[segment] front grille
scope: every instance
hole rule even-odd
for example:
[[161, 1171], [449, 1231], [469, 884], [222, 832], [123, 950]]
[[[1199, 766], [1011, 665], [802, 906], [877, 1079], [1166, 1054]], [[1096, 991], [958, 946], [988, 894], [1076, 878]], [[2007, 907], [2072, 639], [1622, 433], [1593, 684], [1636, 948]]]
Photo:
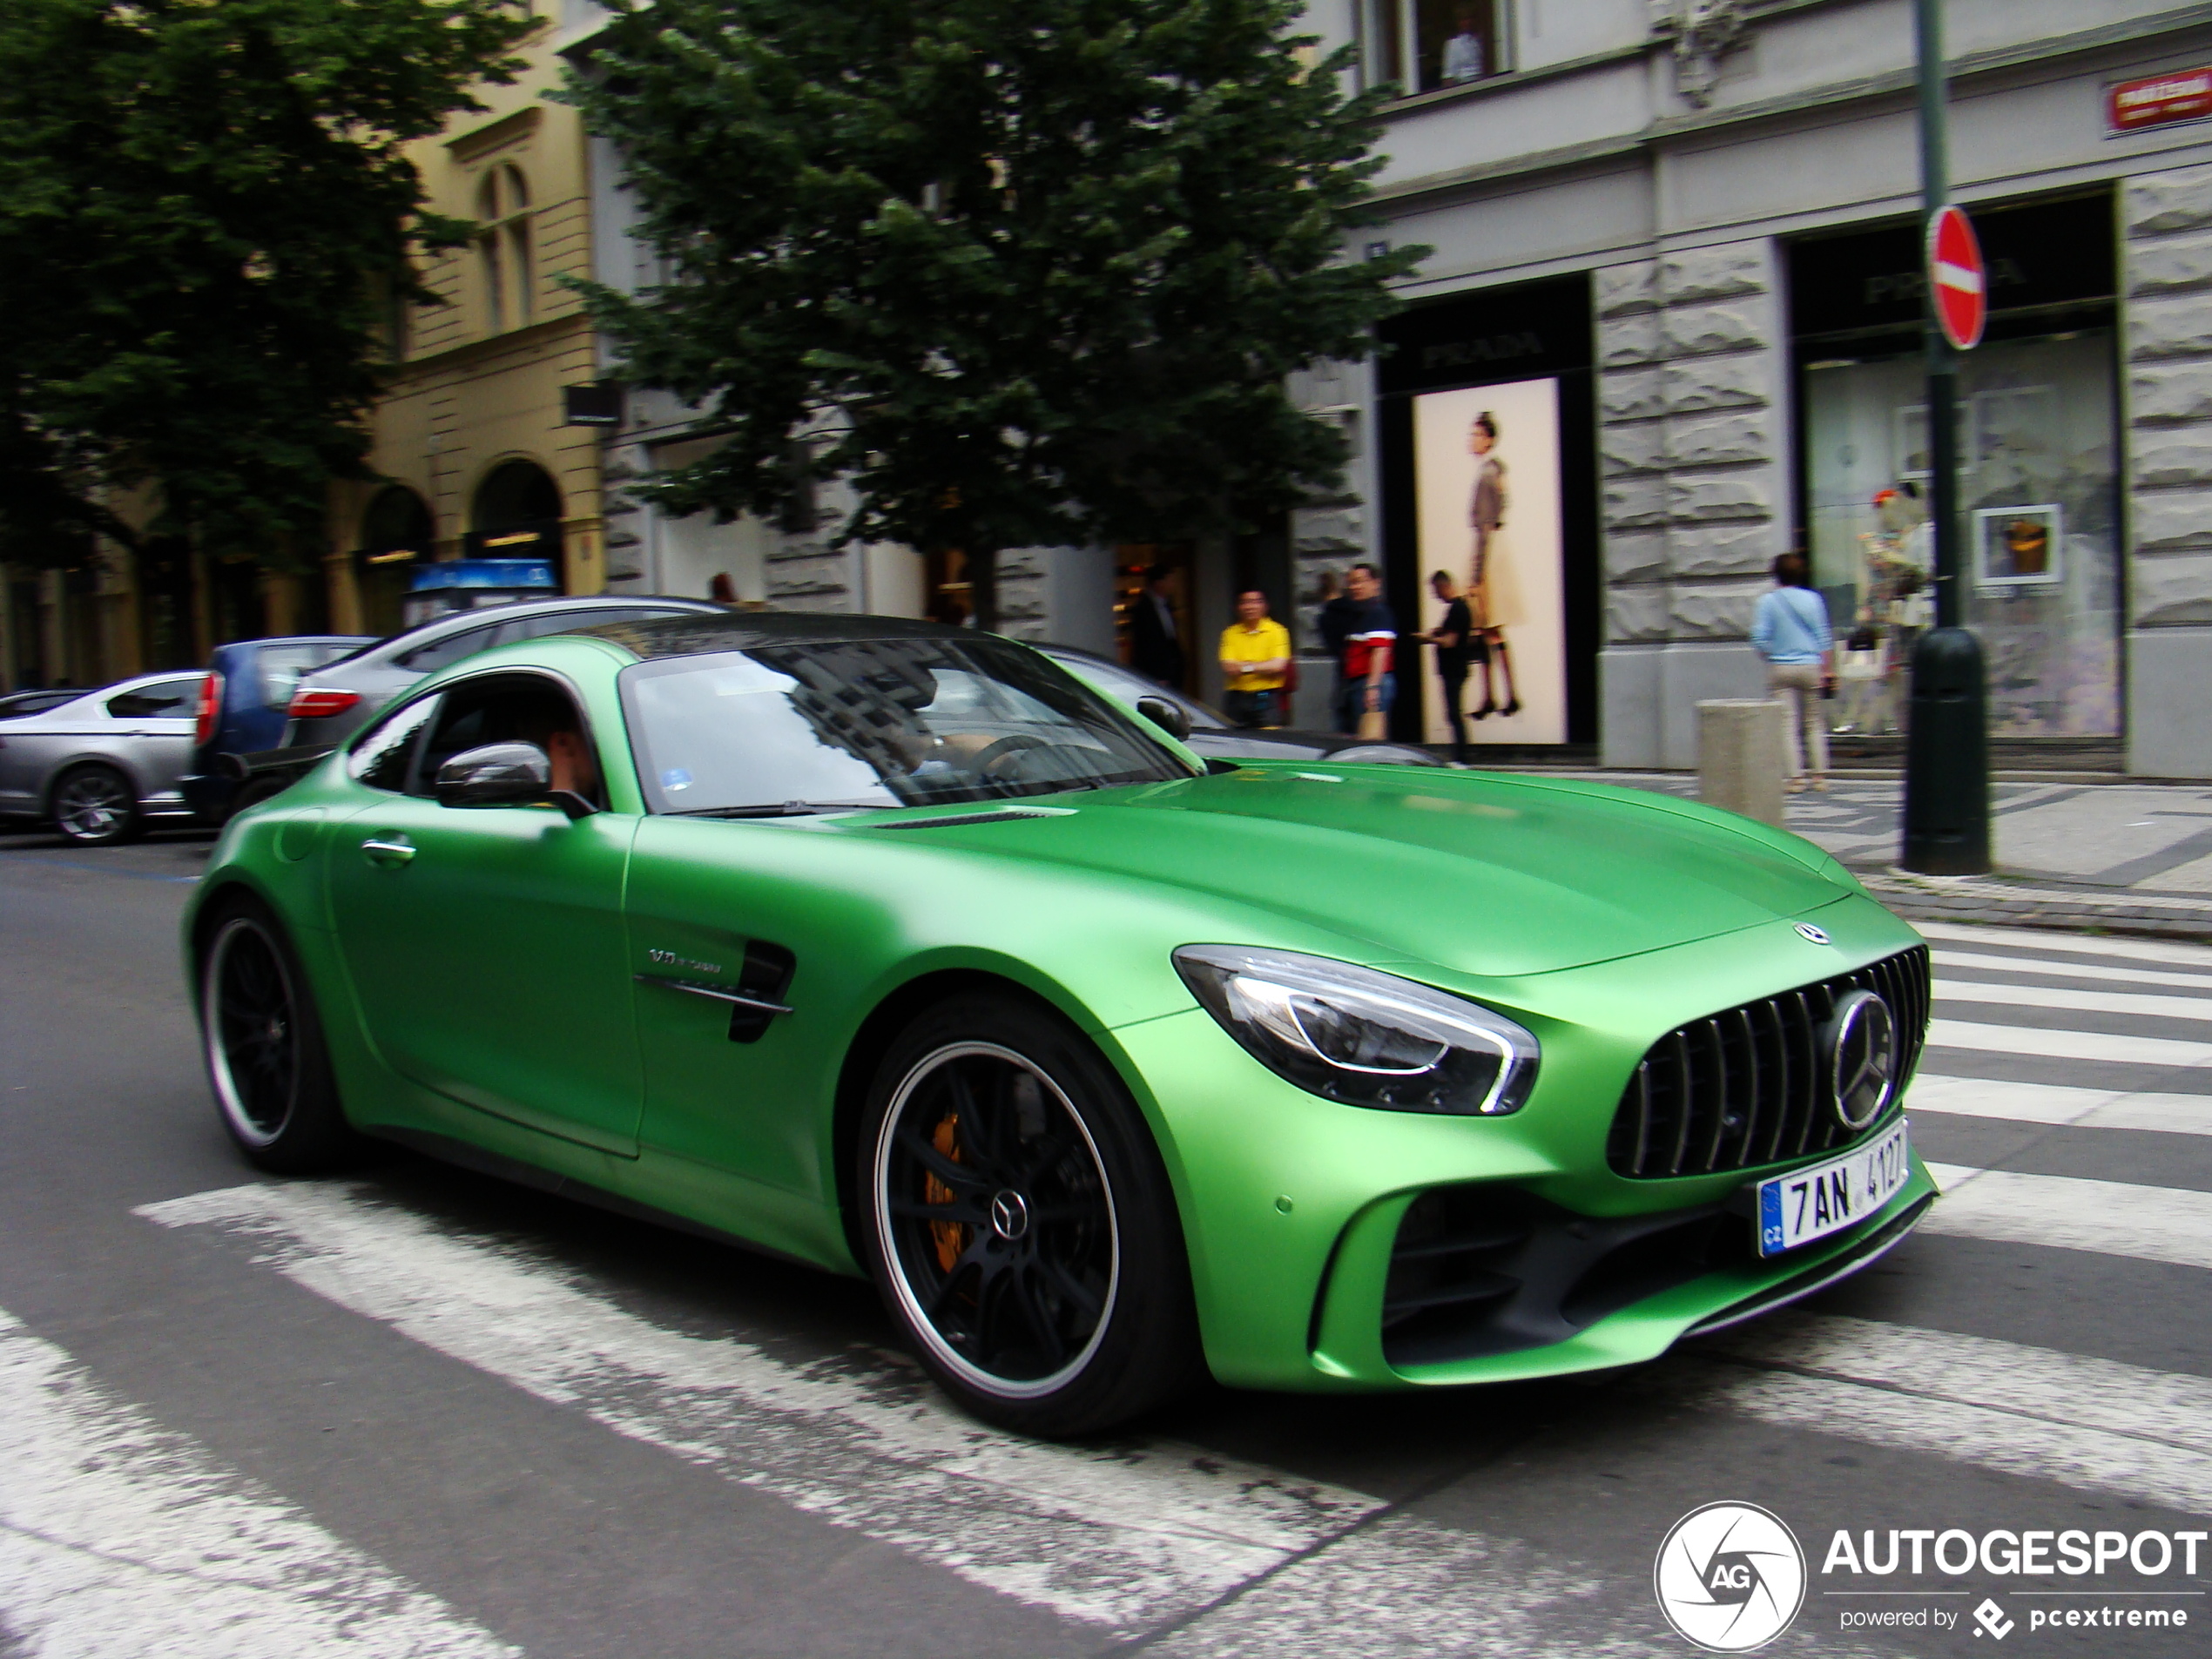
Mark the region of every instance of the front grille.
[[1839, 996], [1855, 988], [1873, 991], [1889, 1005], [1898, 1031], [1898, 1083], [1909, 1077], [1925, 1038], [1930, 1011], [1930, 967], [1925, 948], [1919, 946], [1854, 972], [1748, 1003], [1683, 1025], [1655, 1042], [1629, 1081], [1608, 1138], [1608, 1162], [1615, 1174], [1637, 1178], [1662, 1178], [1743, 1170], [1834, 1150], [1862, 1132], [1847, 1129], [1834, 1111], [1821, 1054], [1821, 1034]]

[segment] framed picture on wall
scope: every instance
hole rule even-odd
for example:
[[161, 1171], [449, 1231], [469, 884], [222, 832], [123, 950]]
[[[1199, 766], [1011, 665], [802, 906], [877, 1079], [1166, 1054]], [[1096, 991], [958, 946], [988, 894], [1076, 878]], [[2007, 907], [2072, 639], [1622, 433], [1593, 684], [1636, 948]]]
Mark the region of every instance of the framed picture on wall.
[[2063, 578], [2063, 543], [2061, 509], [2057, 503], [1978, 509], [1973, 513], [1976, 585], [1999, 589], [2060, 583]]

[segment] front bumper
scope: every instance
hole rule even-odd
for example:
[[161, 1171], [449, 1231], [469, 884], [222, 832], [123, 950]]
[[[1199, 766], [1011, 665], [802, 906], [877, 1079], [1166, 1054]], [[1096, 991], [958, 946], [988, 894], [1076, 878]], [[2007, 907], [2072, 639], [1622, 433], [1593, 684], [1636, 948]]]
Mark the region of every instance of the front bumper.
[[[1903, 1238], [1937, 1190], [1916, 1157], [1908, 1186], [1866, 1223], [1773, 1259], [1752, 1254], [1743, 1193], [1755, 1180], [1816, 1158], [1673, 1179], [1626, 1178], [1608, 1167], [1606, 1141], [1626, 1081], [1651, 1042], [1687, 1021], [1859, 966], [1918, 944], [1918, 936], [1871, 900], [1851, 895], [1817, 913], [1833, 946], [1810, 945], [1786, 921], [1623, 961], [1509, 981], [1463, 981], [1399, 964], [1399, 972], [1476, 995], [1529, 1026], [1544, 1045], [1543, 1068], [1528, 1105], [1507, 1118], [1473, 1119], [1366, 1110], [1323, 1101], [1272, 1076], [1197, 1008], [1116, 1029], [1128, 1076], [1155, 1123], [1178, 1192], [1209, 1364], [1225, 1384], [1295, 1390], [1355, 1390], [1503, 1380], [1621, 1366], [1653, 1359], [1684, 1335], [1780, 1305], [1865, 1264]], [[1446, 1189], [1465, 1190], [1468, 1215], [1486, 1219], [1498, 1236], [1460, 1242], [1465, 1318], [1427, 1318], [1425, 1331], [1405, 1332], [1407, 1298], [1421, 1293], [1402, 1264], [1393, 1290], [1393, 1261], [1409, 1210]]]

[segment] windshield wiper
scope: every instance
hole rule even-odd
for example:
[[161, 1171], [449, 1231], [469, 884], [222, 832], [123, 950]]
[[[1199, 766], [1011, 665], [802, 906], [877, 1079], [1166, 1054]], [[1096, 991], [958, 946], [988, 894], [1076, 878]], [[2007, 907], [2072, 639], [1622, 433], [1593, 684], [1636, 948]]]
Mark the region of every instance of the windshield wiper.
[[670, 815], [737, 819], [768, 818], [807, 815], [827, 812], [894, 810], [900, 803], [863, 802], [824, 802], [795, 800], [777, 804], [764, 804], [693, 809], [674, 813]]

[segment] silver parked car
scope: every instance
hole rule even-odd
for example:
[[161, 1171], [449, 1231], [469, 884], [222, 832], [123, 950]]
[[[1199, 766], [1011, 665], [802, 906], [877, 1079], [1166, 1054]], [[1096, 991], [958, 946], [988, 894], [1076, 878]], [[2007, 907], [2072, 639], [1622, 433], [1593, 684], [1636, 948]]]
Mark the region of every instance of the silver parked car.
[[134, 838], [152, 819], [191, 817], [179, 786], [190, 758], [202, 673], [172, 670], [125, 679], [29, 713], [0, 714], [0, 814], [48, 819], [68, 839], [83, 846], [109, 845]]
[[342, 742], [394, 698], [429, 673], [482, 649], [556, 632], [686, 614], [727, 615], [725, 607], [707, 602], [662, 597], [602, 596], [551, 597], [450, 611], [303, 674], [296, 683], [283, 740], [285, 748], [326, 747]]

